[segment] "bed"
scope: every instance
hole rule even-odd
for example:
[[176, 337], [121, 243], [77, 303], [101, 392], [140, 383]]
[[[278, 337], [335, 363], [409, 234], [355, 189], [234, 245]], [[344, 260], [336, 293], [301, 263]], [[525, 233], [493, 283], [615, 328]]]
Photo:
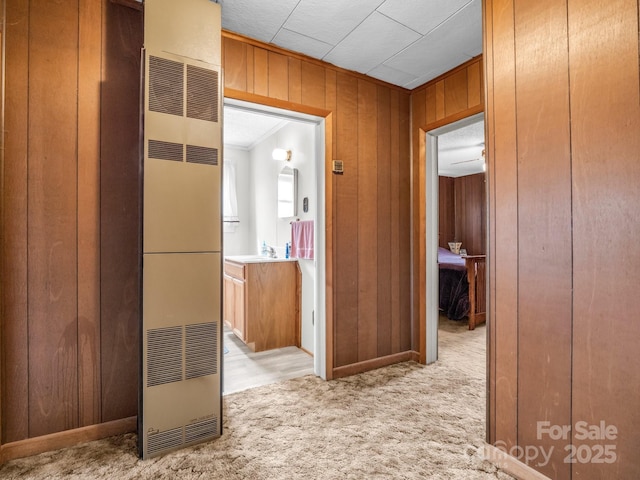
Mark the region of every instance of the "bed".
[[461, 320], [465, 317], [469, 317], [469, 329], [473, 330], [478, 325], [486, 321], [486, 267], [486, 255], [461, 256], [439, 246], [438, 253], [439, 277], [439, 309], [452, 320]]

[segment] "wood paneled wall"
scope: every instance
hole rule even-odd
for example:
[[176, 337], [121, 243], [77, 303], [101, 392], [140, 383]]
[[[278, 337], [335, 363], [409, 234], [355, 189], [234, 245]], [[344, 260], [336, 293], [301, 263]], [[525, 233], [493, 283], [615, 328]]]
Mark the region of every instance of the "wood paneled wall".
[[[640, 232], [637, 186], [640, 182], [639, 5], [637, 0], [613, 0], [605, 4], [595, 0], [542, 0], [538, 2], [516, 2], [512, 0], [485, 0], [485, 41], [490, 209], [490, 330], [489, 440], [515, 453], [514, 447], [553, 450], [549, 463], [531, 459], [530, 466], [555, 479], [639, 478], [640, 416], [636, 405], [640, 394], [640, 371], [637, 367], [637, 341], [640, 336], [637, 286], [640, 282], [640, 253], [633, 246]], [[601, 422], [618, 430], [616, 438], [580, 439], [579, 422], [600, 428]], [[573, 428], [567, 438], [554, 439], [539, 430], [540, 422]], [[600, 461], [596, 454], [606, 447], [608, 462]]]
[[455, 185], [453, 177], [439, 176], [439, 196], [438, 200], [439, 220], [438, 226], [439, 228], [438, 234], [439, 242], [439, 246], [448, 250], [448, 242], [455, 240], [456, 236], [455, 205]]
[[456, 177], [454, 181], [455, 207], [455, 235], [456, 241], [463, 242], [462, 248], [466, 248], [468, 255], [477, 255], [486, 254], [486, 225], [487, 219], [486, 214], [487, 208], [485, 173]]
[[226, 96], [302, 111], [312, 109], [332, 122], [331, 157], [344, 161], [345, 174], [328, 176], [330, 194], [327, 199], [330, 216], [327, 220], [327, 233], [333, 246], [329, 254], [332, 292], [328, 299], [333, 308], [333, 348], [333, 375], [338, 376], [364, 369], [369, 365], [397, 359], [394, 355], [411, 351], [410, 294], [410, 188], [409, 92], [308, 58], [226, 32], [223, 39]]
[[4, 183], [2, 193], [2, 336], [1, 445], [26, 439], [128, 417], [137, 414], [138, 330], [138, 184], [139, 69], [142, 26], [141, 12], [100, 0], [58, 2], [6, 0], [6, 50]]
[[439, 246], [448, 249], [448, 241], [454, 241], [462, 242], [462, 248], [466, 249], [469, 255], [475, 255], [486, 254], [486, 215], [487, 207], [485, 173], [457, 177], [439, 176]]
[[414, 249], [413, 262], [413, 282], [412, 287], [414, 291], [412, 310], [413, 314], [413, 349], [420, 352], [420, 361], [426, 361], [426, 302], [423, 294], [426, 290], [426, 222], [430, 220], [426, 218], [426, 192], [425, 188], [426, 156], [426, 132], [484, 111], [484, 98], [483, 63], [481, 57], [477, 57], [412, 91], [411, 98], [411, 130], [413, 174], [412, 181], [413, 226], [412, 233]]

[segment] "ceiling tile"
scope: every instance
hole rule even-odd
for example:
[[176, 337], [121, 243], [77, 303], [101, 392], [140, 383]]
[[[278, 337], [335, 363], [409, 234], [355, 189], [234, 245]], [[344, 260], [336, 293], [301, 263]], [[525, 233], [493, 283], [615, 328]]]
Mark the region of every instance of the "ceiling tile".
[[343, 39], [352, 30], [357, 26], [384, 1], [380, 0], [350, 0], [346, 2], [328, 2], [324, 0], [301, 0], [285, 24], [285, 28], [330, 44], [335, 45]]
[[224, 105], [224, 145], [249, 150], [265, 138], [271, 135], [288, 123], [281, 118], [267, 115], [261, 115]]
[[310, 56], [321, 60], [334, 46], [306, 36], [283, 28], [278, 33], [273, 40], [273, 43], [281, 47]]
[[381, 64], [368, 72], [367, 75], [392, 84], [402, 86], [412, 81], [416, 80], [416, 76], [397, 70], [393, 69], [385, 65]]
[[377, 10], [381, 13], [424, 35], [431, 31], [456, 12], [470, 2], [470, 0], [386, 0]]
[[359, 25], [326, 56], [324, 60], [339, 66], [357, 71], [361, 73], [366, 73], [377, 65], [382, 63], [396, 52], [406, 47], [420, 38], [419, 34], [375, 11]]
[[266, 42], [271, 42], [276, 34], [288, 17], [291, 11], [298, 4], [299, 0], [279, 0], [275, 2], [266, 2], [262, 0], [219, 0], [222, 10], [222, 28]]
[[440, 175], [455, 177], [473, 174], [483, 172], [483, 168], [485, 160], [482, 154], [485, 147], [484, 126], [484, 119], [479, 119], [478, 121], [455, 130], [439, 135], [438, 136], [438, 169]]
[[430, 33], [404, 50], [385, 62], [386, 66], [412, 74], [418, 77], [428, 77], [433, 78], [457, 66], [470, 58], [467, 51], [473, 55], [475, 51], [481, 50], [482, 38], [481, 12], [478, 12], [481, 0], [474, 0], [470, 4]]

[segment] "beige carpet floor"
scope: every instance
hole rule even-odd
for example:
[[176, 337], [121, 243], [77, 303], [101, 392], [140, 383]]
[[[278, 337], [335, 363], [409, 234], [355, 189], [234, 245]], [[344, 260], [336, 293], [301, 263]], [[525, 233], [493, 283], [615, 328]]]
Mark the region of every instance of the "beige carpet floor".
[[436, 365], [424, 366], [409, 362], [326, 383], [311, 375], [224, 396], [224, 435], [218, 440], [146, 461], [137, 458], [135, 434], [122, 435], [24, 459], [15, 460], [0, 467], [0, 478], [7, 479], [276, 479], [511, 479], [483, 459], [480, 453], [484, 438], [485, 398], [484, 326], [470, 333], [464, 326], [444, 324], [440, 334], [440, 357]]

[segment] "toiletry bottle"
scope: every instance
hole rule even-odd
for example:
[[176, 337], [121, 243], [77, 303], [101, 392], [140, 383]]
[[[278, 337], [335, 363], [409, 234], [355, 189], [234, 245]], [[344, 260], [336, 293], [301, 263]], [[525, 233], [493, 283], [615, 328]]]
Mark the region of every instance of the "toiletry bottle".
[[290, 258], [290, 245], [288, 241], [285, 246], [285, 258], [288, 259]]

